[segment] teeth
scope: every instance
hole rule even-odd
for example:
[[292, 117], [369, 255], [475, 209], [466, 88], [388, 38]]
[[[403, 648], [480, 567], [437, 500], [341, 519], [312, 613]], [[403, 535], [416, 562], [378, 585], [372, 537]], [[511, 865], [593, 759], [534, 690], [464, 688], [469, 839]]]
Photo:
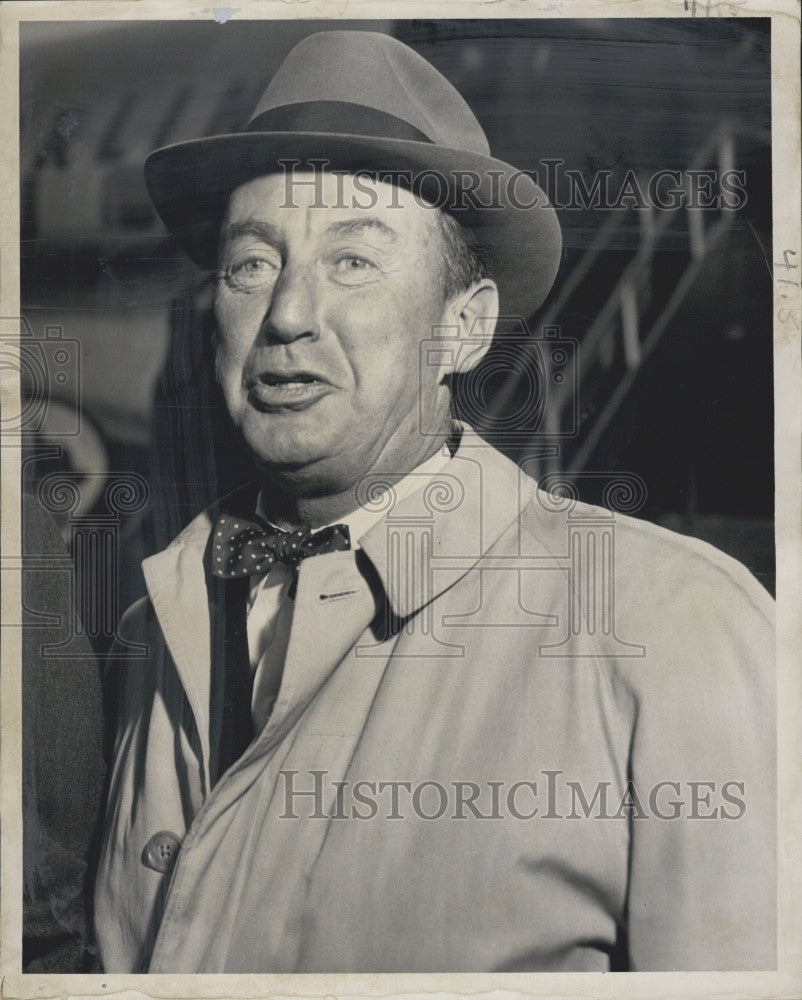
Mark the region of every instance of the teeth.
[[295, 379], [280, 379], [267, 377], [263, 380], [268, 384], [274, 386], [296, 386], [315, 383], [319, 380], [309, 377], [303, 377]]

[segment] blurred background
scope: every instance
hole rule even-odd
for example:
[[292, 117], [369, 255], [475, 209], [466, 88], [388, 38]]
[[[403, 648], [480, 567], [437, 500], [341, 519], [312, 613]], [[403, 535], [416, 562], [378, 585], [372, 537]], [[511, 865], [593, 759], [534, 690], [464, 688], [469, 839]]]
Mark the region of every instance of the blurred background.
[[[469, 102], [488, 135], [493, 155], [537, 174], [556, 203], [565, 239], [558, 281], [515, 355], [495, 347], [480, 370], [459, 385], [458, 410], [488, 438], [548, 483], [571, 477], [583, 499], [597, 502], [599, 485], [624, 472], [646, 485], [638, 515], [709, 541], [746, 563], [770, 590], [774, 581], [770, 97], [770, 24], [765, 19], [581, 20], [237, 21], [41, 22], [20, 25], [22, 312], [25, 483], [54, 515], [77, 563], [85, 628], [98, 653], [106, 650], [123, 607], [145, 591], [138, 563], [166, 544], [198, 511], [249, 474], [243, 457], [232, 444], [210, 374], [208, 287], [164, 233], [147, 199], [141, 167], [149, 151], [172, 142], [243, 128], [283, 56], [307, 33], [334, 27], [385, 31], [410, 44], [449, 78]], [[645, 194], [651, 177], [664, 170], [680, 171], [681, 185], [693, 183], [689, 171], [705, 171], [709, 207], [662, 209], [633, 194], [633, 177]], [[588, 191], [598, 176], [607, 178], [608, 205], [581, 196], [565, 171], [577, 171]], [[726, 207], [717, 206], [723, 176], [736, 179]]]

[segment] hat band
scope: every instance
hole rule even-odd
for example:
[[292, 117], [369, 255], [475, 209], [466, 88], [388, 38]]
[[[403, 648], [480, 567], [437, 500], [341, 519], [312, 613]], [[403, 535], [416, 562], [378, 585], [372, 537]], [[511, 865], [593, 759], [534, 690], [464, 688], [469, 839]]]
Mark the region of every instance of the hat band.
[[429, 137], [406, 121], [382, 110], [350, 102], [334, 101], [312, 101], [280, 106], [266, 110], [252, 119], [246, 128], [248, 132], [278, 131], [283, 132], [309, 132], [356, 135], [434, 143]]

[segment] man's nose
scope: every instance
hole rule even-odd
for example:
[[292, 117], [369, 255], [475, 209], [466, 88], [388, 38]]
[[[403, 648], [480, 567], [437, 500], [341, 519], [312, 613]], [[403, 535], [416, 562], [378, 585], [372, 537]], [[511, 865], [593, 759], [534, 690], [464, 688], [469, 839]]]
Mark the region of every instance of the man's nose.
[[303, 337], [316, 338], [319, 332], [317, 317], [317, 298], [314, 278], [310, 268], [297, 264], [287, 263], [283, 268], [273, 288], [270, 301], [263, 321], [262, 332], [267, 338], [288, 342]]

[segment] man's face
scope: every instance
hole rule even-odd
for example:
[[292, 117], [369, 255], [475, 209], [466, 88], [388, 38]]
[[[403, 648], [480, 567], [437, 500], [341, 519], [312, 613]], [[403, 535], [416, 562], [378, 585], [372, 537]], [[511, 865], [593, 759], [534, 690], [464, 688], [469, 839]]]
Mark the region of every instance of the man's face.
[[222, 229], [215, 307], [217, 325], [216, 370], [229, 412], [259, 466], [288, 477], [309, 493], [348, 490], [373, 468], [404, 473], [424, 458], [432, 442], [420, 434], [419, 400], [428, 429], [447, 422], [448, 396], [435, 367], [419, 376], [419, 342], [445, 321], [446, 305], [442, 290], [442, 250], [436, 211], [420, 204], [411, 193], [360, 177], [358, 189], [350, 176], [319, 175], [317, 190], [311, 183], [313, 175], [294, 174], [294, 184], [279, 174], [256, 178], [233, 192]]

